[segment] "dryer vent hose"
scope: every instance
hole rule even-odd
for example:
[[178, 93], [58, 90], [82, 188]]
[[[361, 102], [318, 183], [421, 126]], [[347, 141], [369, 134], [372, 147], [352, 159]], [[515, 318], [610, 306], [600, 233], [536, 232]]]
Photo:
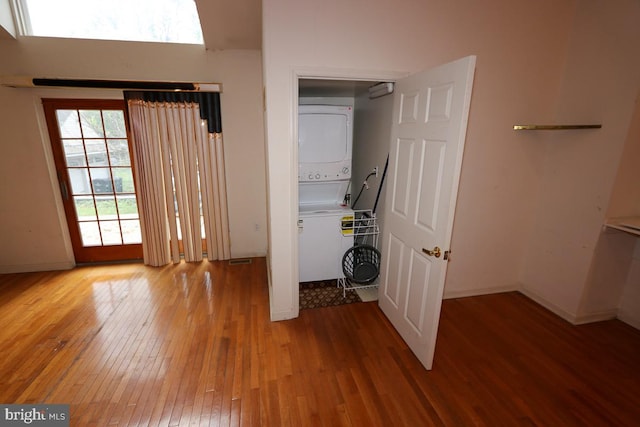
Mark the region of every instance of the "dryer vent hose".
[[378, 189], [374, 205], [372, 212], [375, 215], [376, 211], [382, 189], [387, 171], [389, 162], [389, 155], [387, 155], [387, 157], [385, 165], [381, 179]]

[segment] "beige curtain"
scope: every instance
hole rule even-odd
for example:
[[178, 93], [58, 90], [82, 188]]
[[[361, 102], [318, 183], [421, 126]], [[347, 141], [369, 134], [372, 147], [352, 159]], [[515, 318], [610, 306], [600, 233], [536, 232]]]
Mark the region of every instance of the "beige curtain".
[[221, 133], [208, 133], [206, 120], [201, 120], [199, 103], [177, 102], [151, 102], [129, 98], [128, 105], [134, 151], [136, 182], [138, 188], [144, 259], [145, 264], [156, 266], [180, 262], [180, 239], [182, 243], [184, 260], [190, 262], [201, 261], [203, 257], [203, 225], [206, 241], [206, 253], [209, 260], [230, 259], [230, 248], [223, 145]]

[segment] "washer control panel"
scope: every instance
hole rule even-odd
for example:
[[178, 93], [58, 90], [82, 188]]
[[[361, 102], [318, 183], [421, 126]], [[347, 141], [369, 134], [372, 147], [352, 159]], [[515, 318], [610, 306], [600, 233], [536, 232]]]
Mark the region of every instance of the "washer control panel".
[[329, 181], [350, 179], [351, 175], [351, 170], [350, 163], [340, 162], [339, 163], [329, 164], [314, 164], [308, 163], [299, 165], [298, 180], [299, 182], [320, 181]]

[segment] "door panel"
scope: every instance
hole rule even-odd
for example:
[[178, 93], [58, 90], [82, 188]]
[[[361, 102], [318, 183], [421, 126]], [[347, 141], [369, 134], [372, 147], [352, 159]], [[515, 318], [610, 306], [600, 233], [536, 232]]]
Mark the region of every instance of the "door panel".
[[137, 259], [142, 257], [141, 235], [133, 175], [132, 155], [127, 136], [123, 100], [91, 100], [45, 99], [43, 104], [66, 215], [75, 258], [77, 263]]
[[414, 329], [416, 334], [423, 334], [422, 329], [424, 325], [424, 321], [426, 305], [426, 292], [430, 275], [431, 263], [423, 256], [412, 250], [412, 256], [409, 270], [407, 286], [407, 298], [405, 314], [405, 318]]
[[446, 130], [446, 125], [451, 119], [451, 105], [454, 85], [449, 83], [439, 86], [430, 87], [427, 93], [428, 97], [427, 104], [427, 113], [425, 122], [435, 125], [437, 122], [445, 125], [441, 130]]
[[423, 228], [428, 232], [432, 234], [437, 228], [438, 213], [440, 205], [440, 192], [444, 170], [444, 162], [446, 150], [446, 146], [444, 141], [429, 141], [423, 142], [425, 149], [422, 151], [423, 155], [420, 161], [423, 166], [422, 173], [419, 179], [420, 190], [417, 202], [416, 225]]
[[398, 121], [403, 124], [416, 123], [418, 119], [418, 111], [419, 91], [409, 91], [400, 94], [400, 115]]
[[400, 305], [400, 285], [402, 278], [402, 271], [404, 256], [404, 246], [401, 240], [397, 238], [392, 234], [389, 234], [383, 252], [388, 255], [382, 258], [384, 266], [382, 268], [386, 278], [383, 281], [382, 292], [386, 301], [393, 305], [397, 309]]
[[412, 181], [414, 152], [415, 152], [415, 144], [413, 140], [407, 139], [399, 139], [396, 145], [396, 175], [395, 184], [392, 189], [393, 211], [396, 215], [407, 218], [409, 214], [410, 192], [410, 186]]
[[449, 248], [462, 158], [476, 57], [471, 56], [409, 77], [396, 83], [389, 165], [389, 191], [385, 208], [385, 221], [382, 241], [381, 294], [379, 305], [411, 349], [428, 370], [432, 365], [447, 263], [443, 254]]

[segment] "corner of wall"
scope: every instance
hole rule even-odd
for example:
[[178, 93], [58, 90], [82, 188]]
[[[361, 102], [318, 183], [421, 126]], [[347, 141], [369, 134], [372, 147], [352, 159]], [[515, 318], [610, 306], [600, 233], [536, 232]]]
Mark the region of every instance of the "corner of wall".
[[636, 311], [637, 312], [628, 312], [621, 309], [617, 314], [617, 318], [621, 321], [636, 329], [640, 330], [640, 313]]
[[524, 295], [535, 302], [572, 324], [576, 324], [576, 320], [577, 318], [576, 314], [567, 311], [561, 308], [555, 304], [544, 298], [535, 292], [523, 286], [519, 291]]
[[632, 260], [632, 255], [636, 238], [630, 234], [624, 232], [605, 228], [600, 234], [594, 249], [591, 264], [578, 309], [578, 318], [600, 318], [599, 313], [617, 312], [629, 273]]

